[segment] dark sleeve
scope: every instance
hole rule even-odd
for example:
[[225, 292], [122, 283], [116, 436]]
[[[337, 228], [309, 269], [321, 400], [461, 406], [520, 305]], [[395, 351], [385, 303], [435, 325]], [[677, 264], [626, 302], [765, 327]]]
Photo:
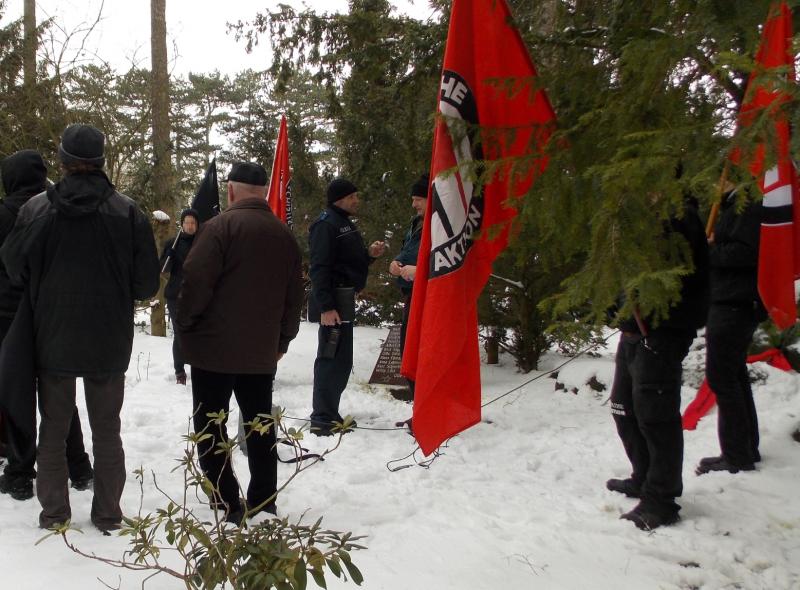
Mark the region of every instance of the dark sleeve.
[[174, 241], [174, 237], [166, 240], [162, 243], [161, 252], [159, 259], [159, 269], [164, 269], [164, 272], [170, 272], [172, 264], [172, 257], [169, 258], [169, 264], [168, 261], [168, 257], [169, 251]]
[[[32, 207], [27, 204], [21, 208], [13, 228], [0, 249], [0, 255], [11, 283], [16, 286], [22, 286], [27, 283], [30, 278], [30, 260], [32, 249], [41, 241], [36, 238], [45, 223], [45, 218], [41, 216], [36, 216]], [[27, 203], [33, 204], [33, 199]]]
[[180, 330], [187, 331], [191, 329], [202, 315], [212, 300], [215, 289], [222, 273], [224, 258], [223, 242], [219, 235], [216, 225], [209, 224], [200, 229], [197, 233], [192, 247], [182, 269], [183, 278], [178, 299], [177, 323]]
[[724, 241], [712, 243], [710, 254], [710, 265], [715, 268], [756, 268], [758, 263], [761, 217], [761, 203], [750, 203], [740, 214], [736, 216], [729, 234]]
[[155, 241], [152, 228], [147, 218], [138, 208], [135, 213], [133, 244], [134, 249], [132, 294], [135, 300], [145, 300], [156, 294], [160, 283], [160, 270]]
[[309, 274], [312, 285], [312, 294], [321, 312], [325, 312], [336, 309], [333, 280], [333, 268], [335, 256], [335, 228], [325, 221], [316, 223], [311, 227], [309, 236], [310, 256]]
[[281, 322], [281, 329], [279, 345], [279, 352], [284, 353], [288, 350], [289, 344], [296, 336], [299, 330], [300, 318], [303, 302], [304, 288], [303, 284], [300, 249], [292, 236], [291, 241], [291, 253], [289, 265], [289, 274], [283, 316]]

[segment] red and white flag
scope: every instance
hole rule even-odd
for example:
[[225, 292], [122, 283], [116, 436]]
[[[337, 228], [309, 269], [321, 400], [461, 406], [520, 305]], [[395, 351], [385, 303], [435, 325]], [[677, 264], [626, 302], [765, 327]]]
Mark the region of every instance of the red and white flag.
[[758, 287], [761, 298], [773, 321], [782, 330], [796, 323], [796, 302], [794, 282], [800, 275], [800, 192], [798, 188], [798, 174], [790, 154], [789, 96], [782, 84], [795, 82], [794, 57], [792, 49], [792, 15], [785, 1], [773, 4], [762, 34], [761, 42], [756, 59], [756, 69], [751, 75], [739, 119], [740, 125], [749, 125], [757, 118], [765, 115], [769, 117], [774, 128], [776, 164], [765, 171], [766, 148], [764, 144], [757, 146], [749, 169], [759, 180], [763, 195], [758, 275]]
[[[481, 393], [477, 314], [477, 299], [490, 274], [493, 261], [508, 243], [510, 225], [516, 215], [514, 200], [527, 193], [535, 177], [545, 169], [548, 161], [543, 151], [555, 124], [555, 115], [543, 91], [536, 88], [537, 73], [504, 0], [454, 0], [443, 67], [431, 168], [432, 178], [414, 284], [410, 318], [401, 372], [416, 383], [412, 426], [416, 438], [425, 455], [432, 453], [444, 440], [481, 421]], [[501, 163], [492, 179], [481, 187], [475, 182], [476, 162]], [[505, 158], [528, 157], [522, 169]]]
[[270, 207], [275, 215], [290, 227], [292, 227], [291, 174], [286, 116], [282, 116], [276, 146], [267, 200]]

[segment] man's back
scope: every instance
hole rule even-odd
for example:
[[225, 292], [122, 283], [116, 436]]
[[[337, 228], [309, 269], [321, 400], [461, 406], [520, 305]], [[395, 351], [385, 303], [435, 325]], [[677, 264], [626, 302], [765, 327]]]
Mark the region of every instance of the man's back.
[[186, 359], [190, 365], [217, 372], [262, 374], [275, 373], [278, 352], [285, 352], [298, 330], [302, 294], [301, 257], [298, 245], [288, 228], [271, 213], [264, 199], [245, 199], [235, 203], [223, 213], [203, 225], [183, 268], [184, 279], [179, 297], [178, 314], [179, 332]]

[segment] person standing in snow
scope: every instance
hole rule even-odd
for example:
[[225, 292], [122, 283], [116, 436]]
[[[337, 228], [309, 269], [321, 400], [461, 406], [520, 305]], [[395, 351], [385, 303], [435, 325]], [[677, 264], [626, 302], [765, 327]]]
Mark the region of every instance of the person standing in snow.
[[103, 171], [105, 135], [89, 125], [73, 124], [64, 130], [59, 150], [63, 179], [22, 206], [13, 230], [0, 251], [11, 282], [29, 289], [35, 338], [34, 344], [38, 379], [38, 401], [41, 418], [37, 454], [37, 495], [42, 508], [38, 526], [47, 529], [72, 518], [67, 487], [67, 464], [64, 450], [75, 405], [76, 377], [82, 377], [92, 435], [95, 472], [91, 522], [103, 532], [120, 528], [122, 517], [120, 501], [127, 476], [120, 430], [125, 378], [133, 343], [134, 301], [150, 298], [159, 287], [159, 269], [155, 242], [149, 220], [133, 200], [118, 192]]
[[[188, 207], [182, 211], [180, 217], [181, 231], [177, 239], [171, 238], [165, 241], [162, 246], [162, 253], [159, 263], [170, 275], [164, 290], [168, 311], [175, 331], [175, 319], [177, 315], [177, 301], [183, 276], [183, 265], [192, 247], [199, 224], [198, 212]], [[185, 363], [180, 345], [180, 339], [174, 333], [172, 350], [176, 382], [180, 385], [186, 385]]]
[[250, 423], [260, 414], [271, 414], [274, 376], [279, 362], [298, 332], [303, 296], [300, 249], [292, 233], [271, 211], [266, 200], [267, 173], [261, 165], [236, 161], [232, 166], [227, 183], [229, 207], [221, 214], [204, 223], [183, 267], [183, 281], [178, 300], [177, 321], [182, 350], [191, 370], [195, 432], [211, 434], [211, 438], [198, 442], [198, 449], [201, 467], [215, 487], [211, 504], [225, 511], [225, 520], [237, 524], [259, 512], [276, 513], [277, 471], [276, 433], [273, 426], [264, 434], [245, 430], [250, 476], [245, 505], [240, 502], [238, 482], [233, 472], [229, 454], [213, 452], [217, 444], [228, 441], [226, 420], [217, 426], [207, 413], [228, 412], [231, 395], [235, 395], [245, 422]]
[[[26, 393], [16, 388], [5, 389], [0, 392], [0, 415], [5, 439], [8, 443], [8, 461], [0, 480], [0, 493], [8, 494], [16, 500], [26, 500], [33, 497], [33, 481], [35, 477], [36, 425], [35, 406], [24, 398]], [[21, 150], [7, 157], [0, 164], [5, 197], [0, 206], [0, 247], [11, 232], [20, 208], [32, 197], [43, 192], [47, 188], [46, 166], [40, 154], [33, 150]], [[78, 490], [88, 489], [92, 482], [93, 474], [91, 463], [84, 447], [82, 430], [77, 408], [74, 408], [66, 444], [67, 467], [72, 487]], [[4, 340], [9, 331], [23, 295], [23, 288], [12, 285], [4, 266], [0, 263], [0, 344]], [[31, 380], [36, 376], [30, 375]]]
[[346, 387], [353, 364], [353, 335], [354, 295], [365, 288], [370, 264], [385, 252], [387, 246], [381, 241], [373, 242], [367, 249], [361, 234], [350, 217], [356, 214], [360, 203], [357, 187], [347, 179], [337, 177], [327, 187], [327, 207], [309, 228], [310, 263], [309, 268], [312, 290], [309, 302], [309, 321], [320, 322], [318, 337], [318, 351], [314, 366], [314, 378], [311, 421], [311, 432], [319, 436], [331, 436], [336, 423], [342, 423], [343, 419], [339, 411], [341, 395]]
[[[710, 271], [711, 299], [706, 332], [706, 375], [710, 388], [715, 392], [718, 411], [718, 435], [721, 454], [701, 459], [696, 469], [698, 476], [713, 471], [726, 471], [732, 473], [755, 470], [755, 463], [760, 462], [758, 419], [746, 362], [748, 349], [757, 325], [766, 319], [767, 314], [758, 293], [757, 282], [762, 205], [749, 199], [747, 195], [734, 189], [734, 185], [730, 182], [721, 204], [719, 217], [710, 240]], [[746, 198], [743, 209], [736, 202]]]
[[691, 258], [684, 261], [685, 266], [693, 271], [683, 277], [679, 302], [671, 307], [666, 318], [657, 323], [645, 318], [630, 318], [620, 323], [621, 336], [616, 355], [614, 377], [611, 394], [611, 408], [617, 431], [632, 466], [632, 475], [626, 479], [609, 479], [606, 484], [608, 489], [640, 500], [635, 509], [621, 515], [644, 531], [678, 522], [680, 506], [674, 500], [682, 494], [683, 435], [680, 410], [682, 363], [699, 328], [705, 323], [708, 301], [707, 273], [708, 255], [705, 232], [692, 199], [685, 204], [682, 216], [673, 217], [667, 225], [665, 238], [682, 236], [688, 244]]
[[[404, 348], [411, 306], [413, 283], [415, 277], [417, 260], [420, 244], [430, 182], [428, 174], [424, 174], [413, 185], [410, 192], [411, 204], [416, 213], [404, 238], [400, 252], [390, 264], [389, 273], [394, 276], [401, 291], [404, 305], [401, 332], [401, 355]], [[412, 397], [414, 393], [414, 381], [408, 380]]]

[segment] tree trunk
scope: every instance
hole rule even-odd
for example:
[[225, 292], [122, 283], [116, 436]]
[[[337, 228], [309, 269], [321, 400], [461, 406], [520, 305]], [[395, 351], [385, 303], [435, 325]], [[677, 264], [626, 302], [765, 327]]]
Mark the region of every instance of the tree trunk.
[[[152, 66], [151, 83], [153, 156], [154, 160], [153, 167], [152, 184], [157, 208], [169, 214], [173, 214], [174, 202], [172, 176], [169, 105], [170, 100], [166, 35], [166, 0], [151, 0], [151, 56]], [[151, 334], [158, 336], [166, 336], [165, 309], [163, 292], [164, 280], [157, 295], [158, 303], [152, 307], [151, 318]]]
[[485, 342], [485, 348], [487, 356], [487, 365], [495, 365], [499, 363], [499, 338], [497, 328], [489, 328], [489, 332]]
[[35, 0], [24, 0], [24, 7], [23, 28], [24, 32], [23, 53], [23, 65], [24, 87], [29, 94], [36, 84], [36, 62], [37, 42], [36, 19], [36, 11]]

